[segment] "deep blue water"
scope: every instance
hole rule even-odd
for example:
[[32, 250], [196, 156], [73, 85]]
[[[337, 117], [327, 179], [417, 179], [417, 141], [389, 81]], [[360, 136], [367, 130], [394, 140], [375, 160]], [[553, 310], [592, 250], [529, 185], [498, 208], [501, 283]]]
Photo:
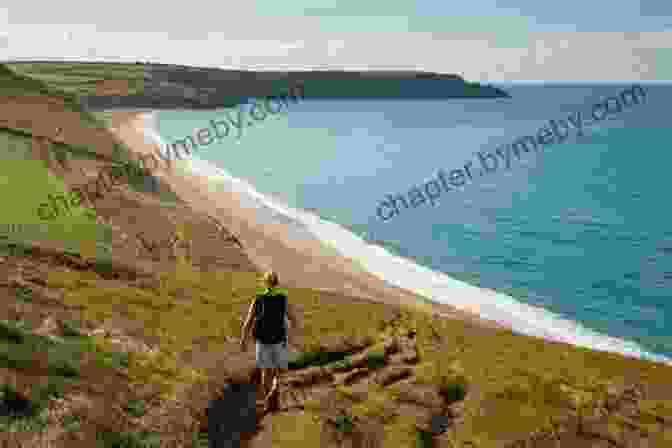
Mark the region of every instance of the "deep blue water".
[[[290, 106], [284, 115], [272, 117], [246, 128], [238, 140], [234, 136], [196, 151], [196, 155], [255, 185], [256, 189], [297, 208], [312, 210], [415, 262], [464, 281], [509, 294], [521, 302], [541, 307], [598, 332], [638, 343], [647, 351], [672, 356], [672, 336], [669, 329], [672, 312], [672, 219], [669, 183], [672, 155], [669, 143], [672, 132], [668, 109], [672, 99], [671, 86], [644, 84], [646, 100], [586, 129], [581, 137], [572, 129], [567, 140], [513, 161], [512, 168], [480, 175], [476, 151], [490, 151], [536, 131], [551, 119], [560, 119], [577, 110], [588, 114], [592, 105], [609, 96], [617, 95], [630, 85], [517, 85], [501, 85], [513, 95], [511, 99], [379, 101], [306, 101]], [[386, 194], [407, 193], [409, 189], [435, 177], [439, 167], [449, 172], [471, 161], [475, 179], [457, 190], [442, 194], [435, 207], [424, 205], [404, 211], [385, 223], [376, 216], [376, 207]], [[161, 112], [159, 133], [167, 141], [190, 134], [194, 128], [207, 126], [210, 119], [224, 117], [212, 112]]]

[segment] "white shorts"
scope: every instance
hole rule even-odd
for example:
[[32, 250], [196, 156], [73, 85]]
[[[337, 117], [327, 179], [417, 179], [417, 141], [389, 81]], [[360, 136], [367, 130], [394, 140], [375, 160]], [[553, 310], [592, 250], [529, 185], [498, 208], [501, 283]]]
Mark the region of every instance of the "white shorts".
[[263, 344], [257, 341], [256, 344], [256, 359], [257, 367], [263, 369], [270, 368], [288, 369], [288, 352], [287, 343], [285, 342], [277, 344]]

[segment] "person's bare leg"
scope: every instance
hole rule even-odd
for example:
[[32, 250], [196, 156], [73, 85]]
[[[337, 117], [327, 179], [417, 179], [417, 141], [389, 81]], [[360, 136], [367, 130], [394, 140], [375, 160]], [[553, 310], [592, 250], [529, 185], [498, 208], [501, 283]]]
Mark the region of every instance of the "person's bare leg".
[[265, 390], [269, 395], [272, 391], [274, 374], [274, 368], [272, 368], [267, 370], [267, 385]]
[[279, 373], [280, 369], [278, 368], [274, 368], [273, 373], [273, 380], [272, 387], [271, 391], [274, 392], [278, 390], [279, 386]]
[[282, 369], [278, 368], [277, 367], [274, 371], [273, 383], [272, 385], [271, 394], [279, 394], [279, 385]]
[[261, 368], [261, 384], [264, 397], [267, 395], [269, 388], [267, 386], [269, 378], [269, 373], [270, 375], [269, 369], [265, 368]]
[[278, 369], [273, 367], [272, 372], [272, 384], [270, 389], [264, 400], [265, 405], [264, 412], [269, 412], [274, 410], [278, 410], [279, 406], [279, 379], [277, 373]]
[[277, 368], [272, 368], [269, 373], [270, 379], [270, 387], [267, 389], [268, 391], [265, 397], [267, 401], [273, 394], [277, 390], [278, 386]]

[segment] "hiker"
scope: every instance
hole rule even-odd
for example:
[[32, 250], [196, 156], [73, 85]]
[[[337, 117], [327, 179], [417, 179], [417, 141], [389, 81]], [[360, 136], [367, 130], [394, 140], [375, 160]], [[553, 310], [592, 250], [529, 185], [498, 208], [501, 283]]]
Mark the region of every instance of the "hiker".
[[248, 335], [251, 331], [256, 341], [256, 360], [257, 366], [261, 371], [261, 381], [266, 412], [271, 406], [271, 400], [278, 391], [279, 378], [282, 370], [288, 369], [288, 350], [287, 319], [291, 322], [292, 328], [296, 328], [297, 324], [296, 316], [289, 304], [286, 295], [277, 289], [278, 283], [278, 277], [275, 272], [269, 271], [263, 277], [264, 292], [256, 297], [250, 306], [242, 328], [241, 349], [245, 352]]

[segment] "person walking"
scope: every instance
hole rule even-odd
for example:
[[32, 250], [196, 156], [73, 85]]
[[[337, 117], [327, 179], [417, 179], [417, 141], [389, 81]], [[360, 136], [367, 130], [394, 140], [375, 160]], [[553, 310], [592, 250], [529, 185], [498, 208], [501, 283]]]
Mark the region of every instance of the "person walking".
[[277, 397], [280, 376], [288, 367], [288, 343], [287, 320], [291, 323], [292, 328], [296, 327], [298, 322], [292, 307], [289, 305], [287, 295], [282, 291], [278, 290], [278, 277], [275, 272], [269, 271], [264, 274], [263, 279], [264, 291], [256, 297], [250, 306], [241, 331], [241, 349], [245, 352], [248, 337], [251, 332], [256, 340], [256, 360], [257, 366], [261, 371], [261, 383], [264, 396], [265, 413], [272, 407], [271, 400]]

